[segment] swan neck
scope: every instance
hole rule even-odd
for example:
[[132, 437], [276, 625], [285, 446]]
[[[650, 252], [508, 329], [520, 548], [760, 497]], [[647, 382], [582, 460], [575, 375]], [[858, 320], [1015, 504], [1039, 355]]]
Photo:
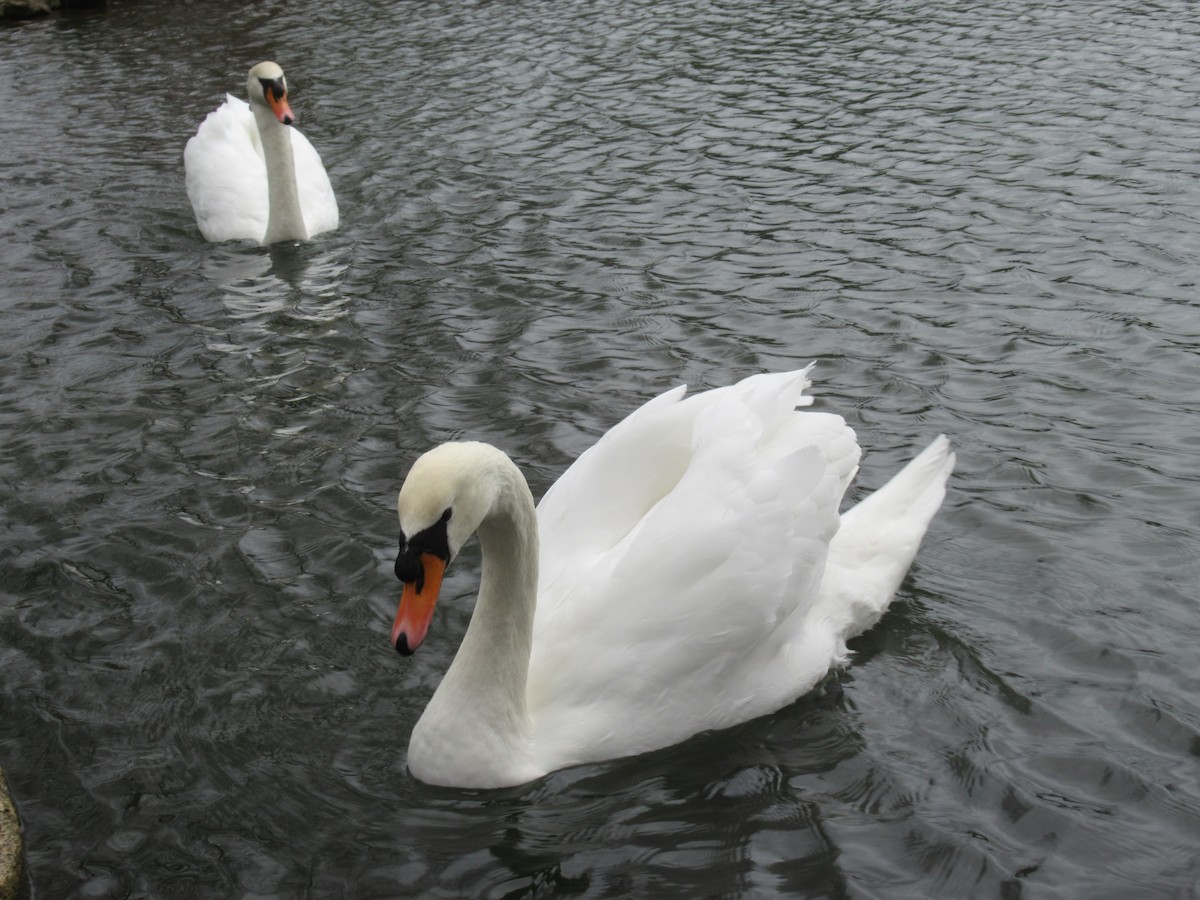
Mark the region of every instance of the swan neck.
[[501, 486], [492, 508], [477, 530], [482, 556], [481, 582], [476, 607], [456, 660], [479, 681], [471, 687], [477, 697], [491, 696], [492, 702], [501, 703], [523, 719], [526, 711], [525, 692], [537, 590], [538, 550], [536, 515], [532, 498], [523, 477], [513, 464], [505, 460], [508, 465], [500, 469]]
[[[537, 591], [538, 565], [538, 538], [535, 507], [523, 475], [506, 456], [491, 471], [500, 484], [494, 502], [476, 531], [483, 555], [480, 589], [471, 621], [456, 656], [417, 727], [410, 748], [410, 767], [418, 746], [438, 759], [423, 761], [425, 766], [453, 766], [459, 770], [452, 781], [481, 787], [518, 783], [535, 776], [529, 754], [530, 728], [526, 692]], [[425, 779], [438, 780], [427, 767]], [[429, 728], [428, 743], [423, 728]]]
[[266, 165], [268, 194], [268, 221], [263, 243], [268, 244], [288, 240], [306, 240], [308, 236], [300, 204], [290, 128], [277, 120], [270, 109], [251, 103], [260, 137]]

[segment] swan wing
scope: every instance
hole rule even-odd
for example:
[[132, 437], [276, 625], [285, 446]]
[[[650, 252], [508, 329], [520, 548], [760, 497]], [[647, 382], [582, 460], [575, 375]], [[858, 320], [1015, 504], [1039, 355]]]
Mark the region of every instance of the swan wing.
[[336, 229], [339, 223], [339, 210], [331, 183], [319, 154], [303, 133], [293, 127], [290, 132], [301, 209], [308, 235], [312, 237], [318, 234]]
[[227, 94], [226, 102], [209, 114], [185, 147], [184, 156], [186, 188], [202, 235], [210, 242], [233, 240], [262, 240], [266, 232], [268, 215], [267, 171], [259, 135], [249, 103]]
[[[795, 411], [812, 401], [803, 395], [808, 370], [755, 377], [686, 399], [681, 387], [655, 398], [611, 430], [573, 465], [547, 494], [538, 508], [542, 561], [528, 693], [537, 746], [559, 764], [640, 752], [774, 710], [812, 685], [835, 660], [836, 636], [824, 624], [814, 630], [808, 614], [817, 599], [831, 540], [837, 532], [839, 502], [857, 466], [859, 451], [852, 431], [838, 415]], [[802, 644], [815, 651], [797, 668], [794, 649]]]

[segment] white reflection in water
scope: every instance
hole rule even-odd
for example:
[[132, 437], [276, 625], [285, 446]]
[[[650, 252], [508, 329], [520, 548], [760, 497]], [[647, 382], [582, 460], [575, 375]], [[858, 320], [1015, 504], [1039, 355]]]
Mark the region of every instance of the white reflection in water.
[[280, 315], [287, 315], [299, 320], [314, 323], [331, 323], [344, 316], [349, 299], [340, 290], [348, 268], [344, 247], [324, 250], [309, 256], [290, 246], [264, 248], [237, 246], [223, 246], [214, 249], [202, 265], [203, 276], [222, 290], [222, 302], [235, 320], [261, 320]]

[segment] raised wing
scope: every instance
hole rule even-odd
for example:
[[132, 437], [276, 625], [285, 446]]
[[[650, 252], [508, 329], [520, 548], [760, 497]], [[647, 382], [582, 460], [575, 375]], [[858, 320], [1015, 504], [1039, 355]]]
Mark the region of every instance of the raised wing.
[[261, 241], [266, 232], [268, 211], [266, 167], [256, 125], [248, 104], [228, 94], [226, 102], [207, 116], [195, 135], [187, 143], [184, 153], [187, 191], [201, 231], [206, 240], [213, 242], [244, 239]]
[[852, 431], [838, 415], [795, 411], [808, 403], [806, 370], [757, 377], [685, 399], [681, 387], [653, 399], [611, 430], [555, 483], [538, 508], [543, 563], [528, 695], [541, 740], [579, 740], [592, 751], [607, 738], [602, 730], [618, 720], [646, 730], [647, 748], [687, 737], [700, 721], [710, 728], [746, 718], [747, 703], [775, 709], [794, 684], [763, 685], [760, 680], [790, 676], [771, 657], [783, 653], [816, 599], [831, 539], [837, 531], [839, 502], [857, 466], [858, 448]]

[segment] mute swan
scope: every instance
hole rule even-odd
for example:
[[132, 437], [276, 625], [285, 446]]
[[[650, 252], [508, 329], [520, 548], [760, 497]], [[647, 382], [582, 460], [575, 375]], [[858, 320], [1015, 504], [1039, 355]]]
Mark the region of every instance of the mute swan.
[[184, 156], [187, 191], [203, 238], [213, 242], [246, 239], [265, 244], [291, 240], [304, 240], [338, 227], [339, 212], [330, 182], [319, 155], [309, 142], [292, 124], [296, 120], [288, 103], [286, 83], [282, 69], [274, 62], [262, 62], [250, 69], [246, 82], [249, 104], [227, 94], [225, 103], [207, 116], [185, 147]]
[[838, 505], [856, 470], [860, 452], [853, 431], [837, 414], [796, 411], [812, 401], [803, 395], [810, 366], [797, 372], [756, 376], [684, 399], [685, 386], [663, 393], [617, 424], [567, 470], [536, 507], [521, 472], [502, 451], [482, 443], [445, 443], [417, 458], [399, 493], [400, 551], [394, 568], [404, 586], [390, 640], [403, 655], [412, 654], [425, 638], [445, 568], [473, 532], [481, 538], [482, 572], [477, 602], [459, 651], [411, 734], [407, 764], [416, 779], [445, 786], [492, 788], [524, 783], [559, 768], [663, 748], [703, 730], [723, 728], [775, 711], [811, 689], [832, 667], [847, 661], [846, 640], [876, 623], [899, 585], [944, 494], [955, 459], [942, 435], [889, 482], [839, 518]]

